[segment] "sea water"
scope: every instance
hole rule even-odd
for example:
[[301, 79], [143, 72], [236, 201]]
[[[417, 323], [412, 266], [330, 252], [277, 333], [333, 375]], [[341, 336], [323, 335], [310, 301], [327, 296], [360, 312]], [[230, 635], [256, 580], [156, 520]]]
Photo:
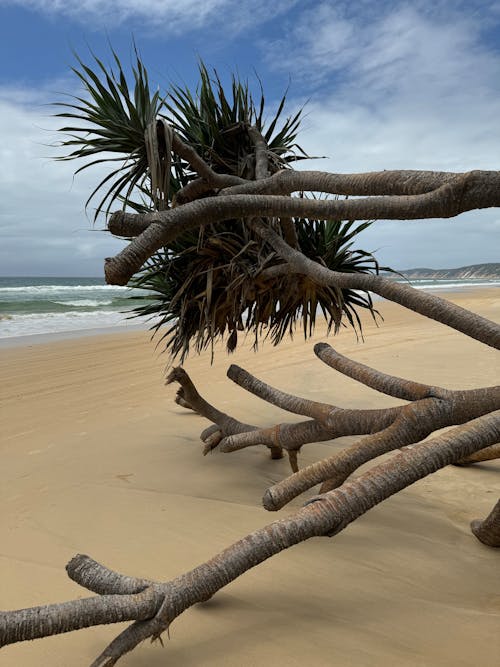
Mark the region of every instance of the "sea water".
[[[131, 310], [141, 303], [139, 297], [146, 292], [126, 287], [106, 285], [102, 278], [59, 277], [49, 278], [17, 277], [0, 277], [0, 339], [37, 334], [50, 334], [129, 326], [136, 326], [141, 323], [145, 328], [151, 325], [151, 321], [140, 318], [131, 317]], [[500, 280], [440, 280], [418, 279], [410, 282], [415, 288], [427, 290], [454, 291], [475, 287], [479, 288], [496, 286], [500, 287]]]
[[140, 303], [138, 298], [143, 292], [126, 287], [106, 285], [102, 278], [74, 277], [0, 277], [0, 339], [4, 338], [38, 334], [46, 334], [122, 326], [131, 323], [136, 324], [144, 320], [135, 318], [131, 319], [131, 310]]

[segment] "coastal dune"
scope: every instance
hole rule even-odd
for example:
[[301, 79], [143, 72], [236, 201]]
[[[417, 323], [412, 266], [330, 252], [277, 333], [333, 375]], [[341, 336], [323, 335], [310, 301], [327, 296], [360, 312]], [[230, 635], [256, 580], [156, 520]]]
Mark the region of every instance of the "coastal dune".
[[[163, 386], [168, 358], [150, 342], [149, 332], [136, 331], [37, 344], [27, 341], [25, 345], [0, 348], [1, 517], [0, 606], [4, 610], [86, 597], [88, 593], [68, 579], [63, 567], [75, 553], [86, 553], [116, 571], [165, 581], [203, 562], [249, 532], [279, 517], [262, 509], [261, 499], [266, 487], [290, 474], [287, 460], [271, 461], [265, 448], [251, 448], [229, 455], [216, 451], [202, 458], [199, 435], [209, 422], [174, 404], [175, 386]], [[500, 495], [500, 461], [494, 461], [465, 468], [448, 467], [421, 481], [368, 512], [334, 539], [316, 538], [279, 554], [236, 580], [207, 603], [192, 608], [174, 622], [165, 645], [145, 643], [119, 663], [131, 667], [174, 665], [185, 667], [274, 666], [411, 667], [497, 667], [500, 660], [500, 550], [487, 548], [471, 536], [469, 520], [486, 516]], [[385, 320], [377, 326], [366, 317], [363, 343], [348, 328], [327, 339], [322, 325], [307, 342], [300, 334], [276, 348], [265, 342], [255, 354], [249, 339], [230, 357], [217, 345], [213, 366], [208, 352], [183, 364], [204, 397], [224, 411], [247, 422], [264, 426], [298, 419], [244, 392], [224, 376], [230, 363], [236, 363], [277, 388], [344, 407], [369, 408], [399, 404], [397, 400], [381, 395], [326, 367], [313, 355], [313, 343], [326, 340], [342, 353], [384, 372], [450, 388], [472, 388], [498, 383], [498, 352], [449, 329], [385, 301], [377, 305]], [[107, 626], [6, 647], [0, 651], [0, 667], [87, 666], [124, 626]], [[495, 289], [449, 293], [447, 298], [495, 321], [500, 321], [500, 296]], [[338, 442], [305, 445], [298, 460], [302, 468], [351, 441], [345, 438]], [[314, 490], [282, 509], [284, 515], [301, 505]]]

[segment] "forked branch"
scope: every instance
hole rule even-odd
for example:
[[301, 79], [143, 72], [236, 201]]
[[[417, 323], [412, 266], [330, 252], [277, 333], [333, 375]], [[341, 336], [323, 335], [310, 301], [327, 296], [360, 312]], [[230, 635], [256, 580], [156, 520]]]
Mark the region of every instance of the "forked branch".
[[[500, 410], [476, 419], [410, 449], [405, 449], [342, 487], [314, 498], [305, 506], [286, 518], [277, 521], [248, 535], [205, 563], [167, 583], [152, 583], [142, 579], [137, 580], [114, 573], [84, 556], [77, 556], [67, 567], [73, 578], [86, 587], [103, 592], [101, 596], [0, 614], [0, 646], [106, 623], [135, 620], [131, 626], [117, 637], [93, 663], [93, 667], [109, 667], [147, 638], [157, 639], [179, 615], [192, 605], [207, 599], [246, 571], [279, 552], [314, 536], [335, 535], [357, 518], [382, 501], [418, 480], [448, 465], [500, 440]], [[490, 516], [478, 526], [474, 524], [474, 532], [480, 531], [482, 542], [496, 542], [500, 509], [498, 504]]]

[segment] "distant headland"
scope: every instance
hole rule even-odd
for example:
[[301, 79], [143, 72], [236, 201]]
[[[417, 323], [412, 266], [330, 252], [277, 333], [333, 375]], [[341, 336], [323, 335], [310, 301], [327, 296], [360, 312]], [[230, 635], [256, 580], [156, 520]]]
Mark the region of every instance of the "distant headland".
[[500, 279], [500, 263], [486, 263], [482, 264], [477, 264], [458, 268], [448, 269], [419, 268], [407, 269], [400, 269], [399, 272], [409, 279], [455, 279], [459, 280], [476, 279]]

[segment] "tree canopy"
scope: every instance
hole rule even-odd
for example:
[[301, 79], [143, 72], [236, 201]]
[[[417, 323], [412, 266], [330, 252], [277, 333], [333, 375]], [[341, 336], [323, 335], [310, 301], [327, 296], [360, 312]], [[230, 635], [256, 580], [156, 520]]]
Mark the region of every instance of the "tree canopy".
[[[71, 120], [72, 124], [60, 128], [65, 137], [60, 144], [71, 151], [60, 159], [85, 161], [75, 172], [108, 162], [114, 167], [89, 195], [87, 205], [96, 200], [94, 220], [102, 213], [107, 217], [114, 205], [140, 213], [169, 210], [197, 199], [216, 195], [221, 188], [203, 178], [196, 169], [203, 161], [214, 174], [222, 174], [235, 185], [276, 174], [308, 156], [296, 142], [303, 109], [286, 116], [286, 93], [268, 119], [263, 87], [255, 101], [248, 82], [233, 75], [227, 93], [216, 71], [211, 73], [203, 63], [199, 63], [199, 83], [195, 91], [175, 85], [163, 96], [151, 90], [148, 74], [137, 52], [131, 91], [118, 56], [113, 52], [114, 69], [94, 57], [94, 70], [80, 59], [73, 70], [87, 93], [61, 105], [66, 109], [57, 115]], [[276, 345], [300, 323], [305, 337], [312, 333], [319, 311], [335, 332], [345, 321], [361, 335], [362, 329], [358, 309], [367, 309], [375, 318], [377, 314], [369, 292], [314, 283], [308, 278], [275, 272], [282, 262], [273, 247], [240, 218], [204, 224], [180, 235], [158, 248], [130, 281], [131, 285], [148, 291], [144, 305], [136, 309], [136, 314], [154, 318], [153, 328], [161, 334], [172, 357], [184, 358], [192, 345], [198, 352], [224, 337], [229, 351], [236, 348], [239, 332], [252, 333], [256, 347], [260, 337], [268, 336]], [[354, 273], [378, 273], [380, 267], [372, 253], [354, 247], [358, 234], [372, 223], [368, 221], [357, 224], [352, 220], [321, 219], [300, 215], [267, 218], [268, 225], [307, 257], [335, 271]], [[186, 154], [172, 154], [173, 133], [184, 146]]]

